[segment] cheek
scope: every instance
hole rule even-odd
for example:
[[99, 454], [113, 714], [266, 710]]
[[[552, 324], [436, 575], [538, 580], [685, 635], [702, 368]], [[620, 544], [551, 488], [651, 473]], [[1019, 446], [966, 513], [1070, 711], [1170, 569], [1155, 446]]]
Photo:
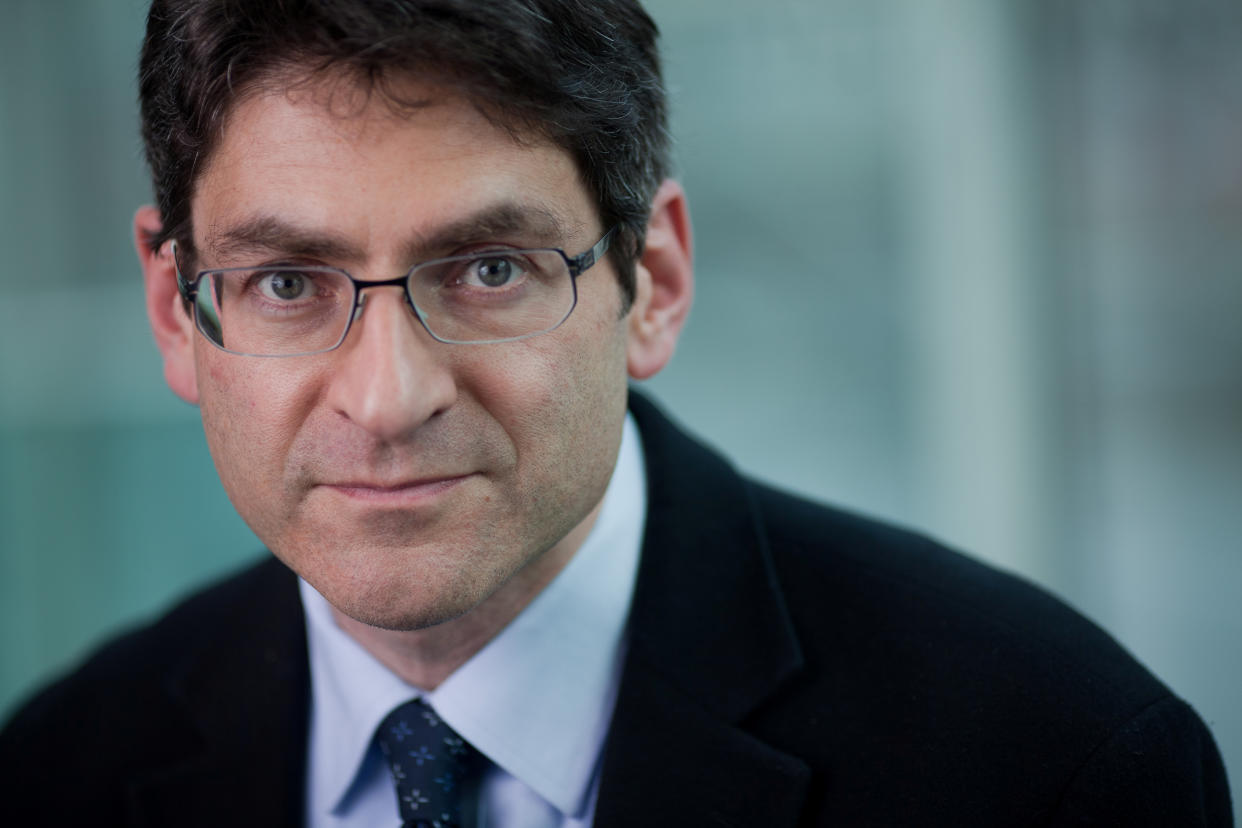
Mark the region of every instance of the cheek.
[[485, 407], [498, 415], [501, 410], [509, 412], [505, 419], [527, 421], [536, 427], [542, 422], [563, 422], [568, 418], [589, 418], [600, 411], [592, 403], [599, 403], [608, 390], [624, 384], [624, 347], [616, 345], [616, 331], [606, 326], [584, 327], [573, 336], [552, 334], [517, 343], [508, 343], [491, 358], [475, 361], [459, 373], [471, 388], [476, 389]]
[[624, 343], [614, 320], [575, 329], [576, 336], [536, 338], [513, 350], [503, 362], [511, 367], [500, 377], [492, 377], [491, 389], [503, 389], [504, 400], [493, 398], [491, 411], [497, 412], [500, 406], [509, 406], [510, 435], [518, 448], [519, 459], [529, 467], [539, 466], [541, 474], [559, 478], [575, 475], [569, 467], [595, 465], [610, 456], [624, 411], [626, 381]]
[[207, 362], [207, 374], [209, 381], [211, 390], [218, 394], [224, 393], [227, 394], [232, 385], [231, 376], [229, 371], [225, 370], [219, 361], [209, 359]]
[[527, 343], [508, 343], [481, 358], [463, 362], [457, 369], [458, 388], [478, 406], [480, 416], [502, 430], [520, 464], [537, 457], [536, 447], [545, 445], [548, 439], [558, 431], [557, 420], [568, 384], [564, 372], [565, 366], [557, 364], [549, 355]]
[[310, 397], [313, 383], [270, 361], [261, 361], [221, 354], [204, 356], [199, 362], [199, 383], [201, 413], [208, 444], [222, 482], [233, 499], [255, 484], [269, 486], [281, 476], [288, 445], [300, 424], [298, 412], [305, 410], [304, 400]]

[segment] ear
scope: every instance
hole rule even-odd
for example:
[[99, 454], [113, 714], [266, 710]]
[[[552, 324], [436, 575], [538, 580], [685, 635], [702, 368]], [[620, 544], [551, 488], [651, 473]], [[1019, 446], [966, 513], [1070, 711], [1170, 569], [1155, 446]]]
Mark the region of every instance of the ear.
[[157, 208], [148, 205], [140, 208], [135, 215], [133, 225], [135, 246], [143, 272], [147, 312], [157, 345], [163, 358], [165, 379], [172, 391], [191, 404], [198, 404], [198, 394], [194, 356], [194, 327], [185, 310], [177, 285], [176, 271], [171, 242], [153, 250], [148, 241], [161, 231], [162, 225]]
[[674, 180], [665, 180], [656, 192], [647, 229], [645, 245], [636, 267], [636, 290], [634, 303], [630, 311], [627, 347], [627, 366], [630, 376], [636, 379], [646, 379], [660, 371], [672, 356], [678, 338], [689, 312], [693, 296], [692, 234], [686, 197], [683, 188]]

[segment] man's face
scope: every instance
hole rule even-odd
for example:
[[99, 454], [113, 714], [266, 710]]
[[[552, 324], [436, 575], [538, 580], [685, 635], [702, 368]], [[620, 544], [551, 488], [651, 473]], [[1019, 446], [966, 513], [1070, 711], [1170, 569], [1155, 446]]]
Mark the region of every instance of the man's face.
[[[579, 304], [561, 328], [529, 340], [489, 345], [446, 345], [433, 340], [410, 312], [398, 287], [369, 289], [364, 310], [337, 351], [288, 359], [228, 355], [194, 335], [196, 391], [212, 456], [231, 500], [252, 529], [283, 560], [347, 615], [375, 626], [410, 630], [454, 618], [486, 599], [519, 571], [529, 571], [577, 542], [594, 514], [613, 468], [625, 406], [627, 324], [613, 267], [607, 258], [579, 279]], [[412, 85], [405, 89], [428, 104], [398, 116], [378, 97], [365, 103], [347, 83], [248, 97], [232, 111], [219, 145], [198, 181], [192, 207], [198, 269], [296, 261], [337, 266], [364, 280], [397, 277], [418, 261], [495, 245], [563, 248], [573, 256], [591, 246], [606, 231], [568, 153], [541, 140], [517, 141], [442, 87]]]

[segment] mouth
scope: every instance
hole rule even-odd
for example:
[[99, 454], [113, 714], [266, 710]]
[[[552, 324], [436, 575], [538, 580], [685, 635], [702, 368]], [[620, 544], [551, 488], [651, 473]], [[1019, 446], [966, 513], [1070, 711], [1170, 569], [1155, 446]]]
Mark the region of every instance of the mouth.
[[433, 500], [453, 490], [469, 479], [471, 474], [423, 478], [391, 482], [383, 481], [355, 480], [320, 484], [320, 488], [333, 492], [350, 500], [377, 505], [415, 505]]

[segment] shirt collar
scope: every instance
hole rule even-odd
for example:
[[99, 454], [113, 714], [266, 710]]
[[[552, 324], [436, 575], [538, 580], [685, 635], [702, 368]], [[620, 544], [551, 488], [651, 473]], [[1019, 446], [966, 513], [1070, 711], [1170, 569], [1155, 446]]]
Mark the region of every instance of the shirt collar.
[[[562, 571], [509, 625], [425, 698], [452, 728], [504, 771], [520, 780], [566, 815], [581, 816], [586, 810], [598, 760], [611, 717], [624, 649], [624, 632], [637, 569], [646, 508], [645, 474], [637, 427], [627, 414], [618, 459], [598, 517], [585, 542]], [[313, 694], [312, 751], [328, 750], [331, 763], [318, 762], [312, 800], [332, 810], [343, 804], [365, 762], [375, 729], [389, 710], [421, 692], [404, 683], [334, 624], [327, 601], [305, 582], [300, 583], [307, 624]]]

